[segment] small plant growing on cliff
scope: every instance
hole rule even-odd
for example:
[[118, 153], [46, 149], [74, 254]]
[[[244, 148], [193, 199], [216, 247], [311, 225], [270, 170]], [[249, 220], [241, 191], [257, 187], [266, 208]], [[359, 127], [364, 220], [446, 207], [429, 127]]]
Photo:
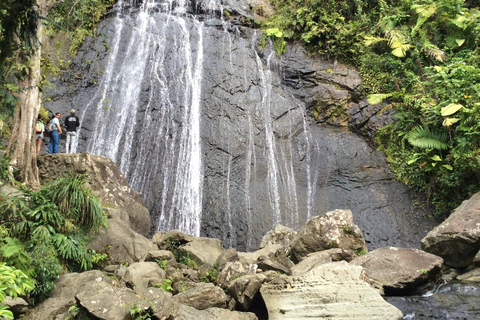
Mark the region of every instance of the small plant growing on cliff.
[[165, 279], [160, 287], [163, 290], [167, 292], [172, 292], [174, 291], [172, 285], [173, 281], [172, 280], [167, 278], [168, 279]]
[[362, 256], [368, 253], [367, 252], [365, 249], [366, 248], [361, 247], [363, 248], [361, 248], [354, 250], [356, 252], [357, 256]]
[[205, 272], [205, 275], [200, 277], [200, 281], [202, 282], [211, 283], [215, 283], [218, 276], [218, 272], [217, 265], [215, 262], [214, 266], [209, 269]]
[[167, 265], [169, 261], [168, 260], [164, 260], [160, 261], [161, 260], [156, 260], [158, 264], [163, 270], [167, 270]]
[[135, 304], [129, 311], [131, 317], [135, 320], [151, 320], [152, 318], [151, 312], [150, 308], [146, 309], [146, 310], [141, 308], [138, 304]]

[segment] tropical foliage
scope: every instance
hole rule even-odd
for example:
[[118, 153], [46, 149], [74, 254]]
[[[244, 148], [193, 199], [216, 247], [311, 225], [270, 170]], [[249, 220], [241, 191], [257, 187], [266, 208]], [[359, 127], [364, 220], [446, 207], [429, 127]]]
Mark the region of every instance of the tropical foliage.
[[480, 129], [480, 58], [480, 1], [446, 0], [345, 0], [341, 1], [327, 0], [273, 0], [273, 5], [276, 13], [263, 24], [265, 35], [272, 38], [278, 53], [284, 52], [286, 41], [301, 41], [311, 53], [355, 64], [362, 74], [364, 93], [370, 97], [370, 103], [375, 104], [385, 101], [395, 109], [397, 119], [395, 123], [378, 131], [378, 141], [398, 179], [427, 194], [439, 214], [448, 213], [463, 200], [480, 189], [479, 135]]
[[32, 304], [46, 298], [48, 293], [54, 286], [54, 281], [62, 271], [73, 271], [88, 270], [92, 268], [98, 254], [86, 248], [90, 231], [106, 225], [106, 218], [98, 201], [85, 186], [85, 176], [72, 176], [59, 179], [35, 192], [25, 190], [24, 195], [6, 199], [0, 198], [1, 225], [0, 230], [0, 261], [16, 268], [35, 280], [35, 286], [31, 292]]

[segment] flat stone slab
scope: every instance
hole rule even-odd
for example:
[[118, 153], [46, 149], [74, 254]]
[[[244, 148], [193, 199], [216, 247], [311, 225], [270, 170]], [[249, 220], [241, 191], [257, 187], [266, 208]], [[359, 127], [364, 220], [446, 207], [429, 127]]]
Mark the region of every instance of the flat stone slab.
[[318, 266], [301, 276], [287, 277], [287, 283], [279, 281], [262, 285], [260, 291], [268, 310], [269, 320], [325, 319], [344, 319], [367, 320], [377, 319], [394, 320], [401, 319], [403, 315], [400, 310], [386, 302], [377, 291], [366, 282], [367, 278], [362, 267], [350, 265], [344, 261]]

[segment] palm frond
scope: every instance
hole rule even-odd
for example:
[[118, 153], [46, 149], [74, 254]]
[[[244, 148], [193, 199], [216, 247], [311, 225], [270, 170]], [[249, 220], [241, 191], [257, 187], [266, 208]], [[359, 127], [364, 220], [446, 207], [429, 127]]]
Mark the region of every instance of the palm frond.
[[428, 128], [423, 128], [422, 126], [418, 126], [412, 130], [408, 135], [407, 140], [412, 146], [417, 147], [423, 149], [434, 149], [443, 150], [448, 148], [447, 143], [447, 134], [445, 131], [437, 130], [431, 130]]

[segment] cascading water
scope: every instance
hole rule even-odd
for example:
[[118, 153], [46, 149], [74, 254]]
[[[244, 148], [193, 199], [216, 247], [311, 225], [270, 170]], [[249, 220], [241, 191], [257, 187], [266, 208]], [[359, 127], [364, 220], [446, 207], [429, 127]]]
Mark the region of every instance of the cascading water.
[[[87, 151], [114, 159], [133, 187], [142, 194], [148, 207], [156, 207], [157, 229], [177, 229], [196, 236], [200, 234], [202, 182], [202, 165], [200, 139], [200, 101], [203, 54], [203, 23], [185, 17], [185, 3], [160, 2], [146, 1], [132, 14], [132, 3], [120, 0], [116, 5], [117, 14], [113, 39], [108, 39], [112, 45], [107, 66], [96, 94], [85, 107], [83, 115], [94, 112], [95, 118]], [[165, 43], [175, 41], [176, 51], [166, 51]], [[129, 38], [127, 47], [120, 45], [125, 43]], [[149, 97], [140, 97], [147, 93]]]

